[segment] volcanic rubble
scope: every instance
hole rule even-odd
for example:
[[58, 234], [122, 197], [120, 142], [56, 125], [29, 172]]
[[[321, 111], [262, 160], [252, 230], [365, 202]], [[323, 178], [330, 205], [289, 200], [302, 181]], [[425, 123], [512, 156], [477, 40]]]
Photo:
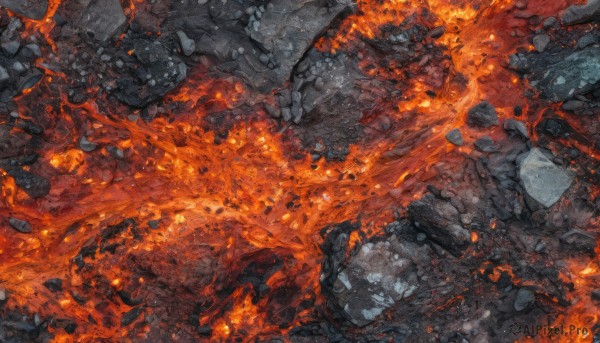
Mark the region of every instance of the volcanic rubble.
[[[585, 229], [588, 220], [600, 214], [599, 200], [590, 197], [589, 186], [599, 184], [596, 161], [573, 146], [586, 146], [600, 151], [597, 115], [600, 110], [600, 1], [591, 1], [585, 6], [573, 6], [559, 20], [547, 18], [531, 38], [536, 51], [521, 51], [510, 57], [510, 67], [532, 85], [530, 110], [557, 102], [581, 124], [579, 132], [550, 108], [533, 129], [517, 119], [499, 120], [493, 105], [485, 100], [467, 112], [467, 125], [482, 132], [469, 154], [454, 150], [449, 157], [457, 163], [438, 163], [425, 195], [395, 212], [395, 221], [382, 228], [380, 233], [351, 246], [349, 237], [363, 225], [359, 219], [323, 227], [321, 286], [326, 299], [324, 308], [313, 308], [320, 320], [293, 328], [287, 336], [293, 341], [384, 341], [392, 336], [399, 341], [490, 342], [504, 336], [513, 321], [536, 322], [558, 306], [568, 306], [569, 285], [560, 280], [558, 271], [569, 257], [594, 254], [597, 238]], [[444, 32], [423, 18], [409, 18], [399, 27], [388, 28], [381, 37], [357, 39], [352, 47], [334, 54], [321, 51], [313, 44], [354, 9], [351, 1], [302, 0], [260, 1], [163, 1], [143, 3], [134, 17], [117, 0], [63, 1], [54, 16], [56, 27], [49, 33], [56, 45], [54, 50], [39, 36], [26, 34], [24, 21], [43, 18], [48, 2], [0, 0], [0, 88], [0, 167], [32, 198], [46, 196], [51, 184], [37, 157], [52, 119], [35, 110], [26, 118], [20, 116], [15, 100], [46, 76], [65, 75], [67, 101], [77, 105], [100, 95], [138, 110], [145, 121], [166, 113], [162, 98], [181, 84], [193, 69], [201, 68], [212, 78], [236, 78], [254, 93], [256, 100], [238, 104], [227, 112], [238, 113], [253, 108], [275, 120], [282, 130], [292, 129], [303, 153], [313, 154], [313, 159], [344, 160], [350, 143], [356, 143], [375, 127], [385, 132], [393, 124], [382, 115], [387, 108], [376, 100], [401, 96], [408, 86], [402, 82], [364, 77], [361, 61], [384, 55], [414, 75], [425, 72], [418, 66], [424, 54], [439, 63], [431, 84], [442, 83], [448, 74], [444, 49], [433, 42]], [[104, 325], [128, 325], [135, 322], [149, 306], [157, 310], [144, 321], [162, 323], [189, 322], [211, 307], [210, 300], [195, 300], [195, 291], [207, 286], [224, 263], [197, 238], [186, 245], [203, 260], [195, 264], [173, 256], [173, 262], [198, 277], [191, 283], [175, 279], [152, 260], [169, 257], [169, 245], [151, 254], [137, 252], [118, 258], [110, 254], [128, 239], [137, 240], [158, 225], [128, 219], [117, 225], [107, 227], [73, 259], [73, 271], [95, 280], [94, 284], [67, 289], [80, 302], [93, 295], [107, 302], [122, 301], [134, 308], [119, 319], [106, 314]], [[266, 279], [293, 258], [284, 252], [265, 251], [244, 257], [239, 273], [221, 280], [223, 295], [245, 281], [252, 283], [256, 298], [264, 296]], [[48, 324], [72, 333], [77, 325], [68, 319], [28, 316], [3, 309], [0, 324], [0, 341], [46, 341]], [[94, 271], [94, 262], [133, 260], [136, 273], [154, 280], [115, 294], [108, 281]], [[209, 336], [212, 328], [199, 326], [192, 330], [173, 328], [193, 341], [196, 334]], [[273, 310], [275, 323], [286, 328], [295, 314]], [[9, 218], [10, 226], [23, 234], [31, 230], [31, 224], [18, 218]], [[69, 286], [62, 279], [50, 279], [44, 284], [51, 293]], [[501, 125], [506, 132], [500, 141], [486, 135], [486, 128]], [[83, 151], [93, 151], [97, 146], [83, 135], [76, 140]], [[456, 145], [464, 144], [459, 130], [447, 138]], [[148, 333], [158, 341], [170, 328]], [[0, 307], [11, 295], [0, 288]], [[223, 125], [207, 116], [205, 126]], [[134, 291], [145, 300], [144, 304], [130, 294]], [[286, 308], [283, 299], [272, 308]], [[234, 115], [222, 119], [231, 125]], [[98, 311], [108, 307], [100, 301]], [[18, 16], [6, 15], [8, 8]], [[167, 309], [177, 304], [178, 312]]]

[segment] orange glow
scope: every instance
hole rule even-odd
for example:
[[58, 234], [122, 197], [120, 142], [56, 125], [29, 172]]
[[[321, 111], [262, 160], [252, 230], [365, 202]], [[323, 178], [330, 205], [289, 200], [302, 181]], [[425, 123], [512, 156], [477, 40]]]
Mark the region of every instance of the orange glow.
[[[213, 341], [227, 341], [242, 334], [246, 338], [272, 331], [282, 333], [310, 318], [308, 311], [296, 313], [291, 323], [282, 328], [270, 317], [309, 299], [323, 306], [309, 291], [319, 290], [321, 254], [319, 231], [326, 225], [359, 218], [369, 228], [349, 235], [352, 248], [393, 220], [392, 213], [422, 195], [439, 162], [452, 152], [468, 153], [467, 144], [458, 150], [447, 143], [444, 134], [459, 126], [467, 143], [472, 143], [478, 134], [464, 125], [467, 110], [485, 98], [502, 110], [524, 102], [522, 82], [504, 67], [506, 56], [520, 47], [529, 47], [528, 38], [510, 34], [508, 23], [511, 0], [386, 0], [357, 0], [358, 10], [345, 19], [336, 35], [323, 37], [316, 44], [321, 51], [359, 53], [359, 39], [381, 37], [387, 24], [397, 25], [410, 18], [427, 27], [445, 26], [446, 31], [439, 39], [425, 38], [427, 44], [443, 45], [447, 59], [437, 66], [427, 57], [410, 65], [420, 72], [408, 81], [408, 91], [396, 99], [377, 99], [375, 104], [386, 104], [386, 114], [401, 127], [374, 142], [351, 146], [348, 158], [342, 162], [310, 161], [310, 157], [291, 159], [286, 146], [290, 138], [273, 121], [262, 118], [236, 121], [225, 138], [205, 128], [207, 114], [219, 112], [231, 115], [252, 100], [259, 104], [269, 97], [255, 94], [236, 79], [212, 79], [208, 69], [197, 65], [186, 82], [164, 99], [165, 112], [178, 107], [177, 115], [160, 116], [149, 122], [128, 120], [124, 114], [140, 114], [116, 105], [113, 113], [104, 113], [95, 98], [76, 106], [63, 97], [45, 111], [60, 125], [45, 132], [44, 144], [51, 145], [40, 157], [52, 184], [49, 195], [32, 201], [5, 171], [0, 170], [1, 188], [0, 215], [29, 218], [35, 229], [26, 239], [20, 235], [0, 235], [0, 271], [10, 292], [9, 308], [25, 307], [44, 316], [64, 315], [83, 325], [72, 336], [52, 327], [56, 342], [86, 342], [95, 340], [127, 340], [127, 329], [118, 325], [118, 316], [132, 308], [115, 297], [102, 304], [93, 299], [80, 303], [68, 292], [58, 294], [55, 301], [40, 301], [33, 294], [48, 293], [42, 283], [49, 278], [61, 277], [74, 287], [103, 287], [114, 292], [152, 284], [155, 274], [151, 269], [142, 277], [132, 271], [132, 263], [118, 259], [171, 247], [172, 261], [152, 261], [159, 267], [177, 260], [199, 261], [240, 274], [244, 258], [258, 251], [283, 251], [290, 258], [264, 282], [271, 289], [298, 289], [283, 309], [253, 294], [249, 281], [223, 292], [223, 280], [202, 274], [204, 270], [195, 266], [194, 277], [207, 277], [207, 286], [186, 285], [195, 296], [221, 300], [199, 315], [199, 324], [211, 326]], [[564, 278], [576, 284], [571, 298], [580, 300], [564, 315], [565, 322], [591, 326], [598, 322], [598, 308], [586, 298], [599, 275], [600, 261], [570, 261]], [[376, 79], [400, 81], [406, 66], [372, 67], [374, 57], [367, 56], [358, 63], [363, 73]], [[56, 50], [50, 35], [60, 0], [51, 0], [47, 16], [41, 21], [25, 20], [28, 32], [37, 32]], [[102, 243], [102, 230], [133, 217], [138, 226], [115, 233], [117, 254], [96, 247]], [[93, 276], [81, 275], [73, 261], [83, 247], [95, 247], [93, 257], [82, 258], [91, 265]], [[556, 1], [550, 6], [539, 6], [543, 0], [529, 0], [530, 5], [553, 15], [566, 6], [567, 1]], [[511, 266], [495, 266], [488, 278], [496, 283], [504, 272], [518, 285]], [[84, 134], [99, 145], [95, 151], [83, 152], [76, 139]], [[47, 70], [50, 76], [39, 82], [44, 85], [65, 83], [64, 76]], [[36, 87], [24, 91], [21, 99], [29, 100], [46, 95]], [[145, 2], [134, 0], [127, 2], [130, 21]], [[451, 83], [458, 74], [465, 78], [463, 88]], [[481, 242], [479, 232], [470, 233], [471, 243]], [[447, 308], [465, 300], [459, 296], [446, 303]], [[201, 245], [200, 254], [176, 248], [198, 248], [192, 244]], [[28, 114], [25, 100], [19, 113]], [[488, 226], [495, 230], [499, 223], [492, 221]], [[143, 310], [151, 313], [156, 310], [150, 305]], [[508, 118], [508, 111], [501, 110], [500, 115]], [[209, 261], [212, 253], [220, 259]]]

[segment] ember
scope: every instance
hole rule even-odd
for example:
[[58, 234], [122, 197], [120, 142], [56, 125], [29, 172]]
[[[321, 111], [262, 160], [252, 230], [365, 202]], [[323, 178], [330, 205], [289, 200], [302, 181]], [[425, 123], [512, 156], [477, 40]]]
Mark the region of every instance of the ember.
[[600, 172], [600, 128], [594, 115], [600, 115], [600, 0], [543, 0], [180, 0], [0, 0], [0, 273], [0, 341], [5, 342], [222, 342], [357, 342], [600, 342]]

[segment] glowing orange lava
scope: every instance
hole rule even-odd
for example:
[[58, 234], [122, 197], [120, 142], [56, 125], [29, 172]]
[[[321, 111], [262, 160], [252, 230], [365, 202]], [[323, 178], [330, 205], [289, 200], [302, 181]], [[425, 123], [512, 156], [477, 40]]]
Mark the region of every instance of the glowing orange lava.
[[[448, 131], [461, 126], [466, 142], [475, 140], [476, 133], [464, 126], [466, 110], [484, 99], [493, 103], [501, 117], [509, 117], [515, 105], [525, 106], [524, 83], [503, 67], [509, 54], [530, 44], [527, 35], [514, 34], [527, 25], [511, 16], [515, 10], [512, 0], [476, 0], [471, 2], [452, 0], [357, 0], [357, 12], [346, 18], [336, 36], [320, 39], [318, 48], [333, 52], [351, 48], [357, 38], [376, 38], [385, 24], [397, 25], [410, 16], [428, 10], [433, 14], [435, 26], [445, 26], [445, 35], [430, 43], [446, 45], [451, 79], [461, 73], [467, 81], [462, 89], [455, 88], [446, 79], [433, 98], [426, 93], [434, 88], [425, 77], [414, 78], [403, 99], [384, 99], [393, 102], [391, 117], [410, 122], [410, 127], [364, 146], [353, 146], [346, 162], [312, 162], [309, 157], [295, 161], [286, 155], [282, 134], [274, 129], [274, 123], [262, 119], [236, 123], [221, 144], [214, 144], [217, 133], [203, 130], [202, 121], [206, 114], [195, 106], [199, 101], [227, 112], [248, 92], [237, 80], [196, 80], [192, 77], [166, 100], [186, 104], [182, 116], [169, 120], [160, 117], [148, 123], [102, 112], [94, 99], [78, 106], [60, 98], [47, 114], [56, 120], [55, 129], [45, 137], [48, 148], [42, 157], [53, 176], [50, 195], [33, 201], [4, 172], [0, 173], [2, 179], [0, 216], [25, 218], [36, 228], [32, 234], [17, 234], [6, 225], [0, 239], [0, 285], [10, 291], [9, 306], [27, 308], [44, 316], [60, 314], [81, 323], [73, 335], [52, 328], [56, 342], [128, 341], [130, 326], [102, 325], [104, 317], [119, 317], [133, 307], [117, 303], [98, 304], [94, 299], [79, 304], [69, 291], [47, 296], [55, 301], [36, 303], [36, 293], [50, 294], [41, 283], [50, 278], [61, 278], [74, 287], [90, 286], [73, 269], [73, 260], [81, 248], [97, 239], [101, 229], [133, 217], [139, 223], [160, 220], [159, 228], [136, 240], [130, 231], [120, 232], [120, 238], [132, 241], [118, 252], [124, 256], [152, 251], [197, 237], [212, 251], [223, 252], [225, 261], [233, 261], [261, 249], [284, 249], [293, 261], [265, 281], [273, 289], [284, 285], [301, 289], [288, 307], [295, 307], [310, 296], [305, 290], [318, 291], [321, 258], [319, 230], [327, 225], [360, 217], [367, 235], [391, 220], [393, 211], [423, 194], [421, 182], [448, 153], [456, 149], [468, 155], [471, 144], [458, 148], [448, 144], [444, 137]], [[239, 336], [246, 342], [272, 331], [285, 334], [293, 325], [281, 328], [269, 322], [267, 311], [272, 305], [265, 300], [253, 301], [251, 291], [241, 286], [227, 296], [226, 307], [207, 310], [219, 317], [199, 317], [199, 324], [213, 327], [212, 341], [227, 341]], [[107, 288], [119, 292], [134, 276], [131, 270], [118, 268], [121, 261], [105, 252], [97, 253], [99, 273], [110, 282]], [[584, 266], [574, 261], [568, 266], [575, 285], [574, 299], [588, 290], [588, 280], [599, 281], [598, 260]], [[565, 321], [592, 326], [598, 322], [597, 307], [580, 301], [567, 312]], [[51, 45], [52, 18], [61, 1], [52, 0], [46, 18], [39, 22], [27, 21], [27, 32], [38, 31]], [[529, 0], [529, 9], [539, 15], [555, 14], [573, 1]], [[55, 75], [20, 100], [32, 102], [43, 93], [40, 89], [61, 79]], [[91, 154], [77, 148], [82, 134], [99, 147]], [[87, 132], [78, 131], [71, 116], [85, 117]], [[397, 71], [375, 70], [373, 77], [394, 78]], [[297, 312], [294, 323], [310, 318], [309, 312]], [[502, 272], [513, 273], [508, 268], [498, 267], [490, 278], [498, 278]], [[198, 296], [217, 296], [214, 286]], [[22, 104], [19, 112], [25, 117], [29, 110]], [[471, 242], [483, 239], [473, 231]], [[496, 128], [490, 134], [500, 136], [502, 128]], [[130, 1], [133, 14], [139, 1]], [[367, 60], [360, 65], [367, 76]], [[353, 235], [352, 245], [360, 241], [359, 235]], [[144, 309], [147, 316], [154, 310], [150, 307]], [[419, 144], [402, 146], [402, 141]], [[186, 251], [172, 252], [185, 256]]]

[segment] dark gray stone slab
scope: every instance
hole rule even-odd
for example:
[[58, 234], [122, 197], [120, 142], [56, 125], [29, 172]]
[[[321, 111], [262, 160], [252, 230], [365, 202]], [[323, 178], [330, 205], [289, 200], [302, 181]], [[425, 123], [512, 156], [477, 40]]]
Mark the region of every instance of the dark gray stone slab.
[[586, 5], [573, 5], [566, 9], [563, 15], [562, 20], [566, 25], [578, 24], [600, 19], [600, 0], [589, 0]]
[[18, 15], [37, 20], [43, 19], [47, 11], [48, 5], [48, 0], [0, 0], [0, 6], [5, 7], [11, 11]]
[[77, 26], [91, 37], [100, 41], [104, 41], [117, 36], [123, 32], [127, 23], [127, 19], [124, 14], [120, 2], [117, 0], [85, 0], [88, 4], [77, 24]]
[[352, 2], [343, 0], [332, 1], [318, 0], [281, 0], [277, 1], [271, 1], [265, 12], [261, 16], [260, 20], [252, 27], [246, 29], [251, 38], [272, 54], [271, 62], [277, 67], [273, 69], [277, 75], [277, 84], [282, 84], [289, 78], [294, 67], [312, 45], [314, 40], [329, 26], [333, 19], [350, 6]]
[[554, 64], [547, 66], [542, 70], [536, 69], [530, 79], [532, 85], [540, 90], [544, 98], [557, 102], [561, 102], [572, 98], [577, 95], [584, 94], [600, 87], [600, 47], [588, 47], [580, 51], [574, 52], [558, 62]]
[[[334, 283], [335, 298], [338, 303], [352, 323], [358, 326], [364, 326], [374, 321], [383, 311], [404, 298], [411, 296], [418, 289], [419, 285], [415, 264], [411, 259], [412, 251], [420, 251], [416, 246], [397, 242], [384, 241], [376, 243], [366, 243], [355, 256], [351, 258], [346, 267], [338, 275]], [[427, 255], [424, 251], [421, 255]]]

